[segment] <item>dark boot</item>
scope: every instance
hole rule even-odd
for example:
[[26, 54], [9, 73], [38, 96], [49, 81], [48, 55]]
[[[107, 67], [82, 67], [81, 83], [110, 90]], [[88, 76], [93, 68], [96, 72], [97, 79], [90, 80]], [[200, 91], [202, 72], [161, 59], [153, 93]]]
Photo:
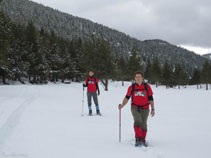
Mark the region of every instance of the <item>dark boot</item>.
[[139, 138], [136, 138], [135, 147], [141, 147], [143, 144], [143, 140], [140, 136]]
[[138, 147], [139, 145], [139, 138], [136, 138], [135, 145], [135, 147]]
[[147, 146], [147, 144], [145, 139], [146, 139], [147, 130], [143, 130], [143, 144], [146, 148]]
[[146, 141], [147, 140], [143, 140], [143, 146], [147, 147], [148, 145]]
[[92, 110], [89, 110], [89, 116], [92, 116]]
[[101, 116], [100, 110], [96, 110], [96, 114]]

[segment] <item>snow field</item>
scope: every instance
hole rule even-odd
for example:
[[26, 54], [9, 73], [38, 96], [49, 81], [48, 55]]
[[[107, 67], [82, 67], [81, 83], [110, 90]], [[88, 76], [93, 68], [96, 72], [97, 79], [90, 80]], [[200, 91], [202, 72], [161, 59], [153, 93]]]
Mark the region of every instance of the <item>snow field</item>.
[[[122, 109], [122, 143], [118, 142], [119, 126], [119, 112], [117, 108], [118, 104], [121, 103], [126, 94], [130, 82], [126, 82], [124, 87], [121, 86], [121, 82], [111, 82], [109, 85], [109, 91], [105, 92], [100, 84], [101, 95], [98, 97], [101, 111], [104, 116], [87, 116], [88, 111], [86, 97], [86, 90], [84, 93], [84, 115], [82, 118], [82, 100], [83, 92], [82, 83], [73, 83], [69, 85], [61, 84], [35, 85], [22, 85], [0, 86], [0, 157], [54, 158], [63, 158], [76, 157], [80, 158], [87, 157], [97, 158], [118, 157], [126, 158], [131, 157], [154, 158], [188, 158], [209, 157], [211, 154], [210, 148], [211, 142], [211, 129], [210, 125], [211, 117], [210, 113], [211, 111], [210, 101], [211, 91], [206, 91], [203, 89], [197, 90], [195, 86], [178, 89], [166, 89], [162, 86], [158, 88], [152, 87], [154, 94], [155, 106], [156, 114], [154, 118], [149, 117], [148, 122], [148, 132], [147, 139], [149, 142], [149, 148], [134, 148], [134, 140], [133, 121], [129, 102], [126, 107]], [[92, 104], [93, 111], [95, 114], [95, 108]]]

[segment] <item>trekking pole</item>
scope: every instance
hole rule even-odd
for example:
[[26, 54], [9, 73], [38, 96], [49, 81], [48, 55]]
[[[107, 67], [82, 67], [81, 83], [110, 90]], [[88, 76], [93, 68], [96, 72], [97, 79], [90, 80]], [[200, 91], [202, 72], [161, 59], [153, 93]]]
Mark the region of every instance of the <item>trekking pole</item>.
[[83, 91], [82, 104], [82, 115], [80, 116], [83, 116], [84, 102], [84, 88], [83, 86]]
[[[119, 109], [119, 142], [121, 142], [121, 109]], [[119, 106], [121, 105], [120, 103]]]

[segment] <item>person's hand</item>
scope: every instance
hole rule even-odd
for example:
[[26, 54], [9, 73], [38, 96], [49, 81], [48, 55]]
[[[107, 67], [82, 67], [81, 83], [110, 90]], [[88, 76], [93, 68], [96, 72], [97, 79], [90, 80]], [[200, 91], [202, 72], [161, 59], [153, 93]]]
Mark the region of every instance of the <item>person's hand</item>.
[[98, 97], [100, 94], [100, 90], [98, 90]]
[[155, 110], [153, 109], [151, 109], [151, 116], [152, 118], [155, 114]]
[[120, 103], [118, 106], [119, 111], [120, 110], [122, 109], [122, 105]]
[[87, 84], [83, 83], [83, 87], [86, 87], [86, 85]]

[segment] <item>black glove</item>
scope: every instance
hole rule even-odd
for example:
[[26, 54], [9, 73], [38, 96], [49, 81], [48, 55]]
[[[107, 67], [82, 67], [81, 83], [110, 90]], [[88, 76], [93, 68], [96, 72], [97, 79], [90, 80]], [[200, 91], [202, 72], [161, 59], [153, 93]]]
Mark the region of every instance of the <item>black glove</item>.
[[100, 94], [100, 90], [98, 88], [98, 97]]
[[87, 86], [84, 82], [83, 87], [87, 87]]

